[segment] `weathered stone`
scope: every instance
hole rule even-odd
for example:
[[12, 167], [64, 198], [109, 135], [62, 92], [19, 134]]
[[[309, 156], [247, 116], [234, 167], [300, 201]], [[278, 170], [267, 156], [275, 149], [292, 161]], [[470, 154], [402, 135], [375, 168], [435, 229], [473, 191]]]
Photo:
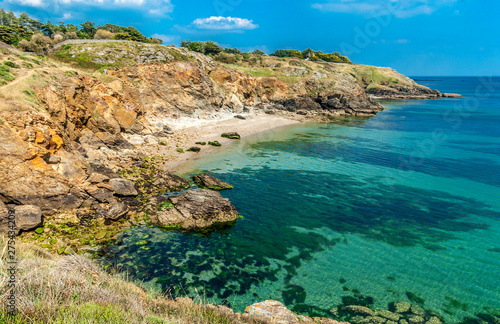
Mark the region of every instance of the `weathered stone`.
[[105, 175], [98, 173], [95, 172], [91, 174], [87, 180], [93, 184], [101, 183], [102, 182], [109, 181], [109, 177], [108, 177]]
[[115, 195], [120, 196], [137, 196], [137, 192], [133, 183], [129, 180], [121, 178], [113, 178], [115, 179], [110, 179], [109, 182], [111, 185], [115, 193]]
[[397, 302], [393, 302], [389, 304], [389, 310], [393, 312], [400, 313], [405, 313], [409, 311], [411, 307], [411, 304], [405, 301], [399, 301]]
[[193, 175], [193, 180], [198, 187], [204, 189], [216, 190], [218, 191], [228, 189], [232, 189], [233, 187], [232, 185], [217, 178], [207, 173], [201, 173], [194, 176]]
[[51, 154], [46, 160], [46, 163], [51, 164], [56, 164], [61, 162], [61, 158]]
[[197, 153], [201, 151], [201, 148], [197, 147], [191, 147], [185, 151], [188, 151]]
[[243, 120], [247, 120], [245, 119], [247, 118], [241, 115], [235, 115], [234, 118]]
[[153, 181], [152, 185], [158, 188], [162, 191], [167, 192], [172, 192], [184, 190], [189, 188], [190, 186], [189, 182], [181, 177], [171, 173], [167, 171], [163, 171], [158, 173]]
[[162, 226], [168, 226], [177, 225], [185, 229], [192, 229], [206, 227], [219, 223], [225, 223], [234, 221], [240, 216], [235, 208], [227, 198], [223, 198], [218, 192], [204, 189], [197, 189], [187, 191], [177, 196], [169, 197], [171, 205], [166, 207], [161, 210], [154, 216], [152, 216], [153, 221]]
[[110, 203], [110, 205], [109, 209], [107, 212], [105, 216], [106, 219], [115, 220], [117, 220], [126, 214], [129, 210], [127, 206], [123, 203], [119, 202], [115, 200]]
[[85, 188], [86, 192], [91, 196], [100, 202], [109, 202], [113, 200], [113, 191], [111, 191], [105, 188], [100, 188], [95, 185], [86, 185]]
[[292, 98], [294, 99], [290, 99], [286, 100], [282, 103], [286, 110], [290, 111], [291, 112], [295, 112], [298, 110], [306, 111], [317, 110], [321, 110], [321, 105], [314, 101], [310, 98]]
[[353, 315], [369, 316], [373, 316], [375, 314], [374, 311], [369, 308], [364, 306], [352, 305], [346, 305], [341, 309]]
[[258, 303], [253, 304], [245, 308], [245, 313], [250, 315], [255, 316], [266, 319], [274, 323], [286, 324], [289, 323], [299, 323], [299, 318], [284, 306], [281, 302], [272, 300], [266, 300], [266, 301]]
[[387, 319], [393, 321], [398, 322], [401, 317], [399, 314], [396, 314], [387, 310], [381, 309], [377, 310], [375, 312], [376, 315]]
[[[42, 212], [40, 208], [36, 206], [30, 205], [23, 205], [19, 206], [12, 207], [15, 217], [15, 226], [16, 224], [15, 232], [17, 236], [21, 230], [28, 231], [37, 228], [42, 222]], [[0, 232], [6, 233], [10, 230], [8, 222], [8, 208], [0, 200]]]
[[16, 226], [20, 229], [25, 231], [33, 229], [39, 226], [42, 222], [42, 211], [39, 207], [31, 205], [24, 205], [22, 206], [16, 206], [14, 209], [16, 217]]

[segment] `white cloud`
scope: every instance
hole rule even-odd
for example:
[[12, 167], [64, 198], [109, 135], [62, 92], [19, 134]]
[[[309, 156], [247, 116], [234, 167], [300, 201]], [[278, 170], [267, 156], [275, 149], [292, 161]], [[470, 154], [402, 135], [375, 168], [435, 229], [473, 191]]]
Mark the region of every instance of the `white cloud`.
[[9, 0], [5, 2], [16, 4], [18, 4], [23, 6], [36, 7], [40, 7], [44, 6], [44, 1], [42, 0]]
[[213, 16], [208, 18], [198, 18], [192, 22], [192, 26], [198, 29], [213, 30], [250, 30], [255, 29], [259, 27], [258, 25], [254, 24], [252, 20], [244, 19], [243, 18], [229, 17]]
[[316, 3], [312, 4], [312, 8], [326, 12], [347, 13], [374, 16], [393, 15], [399, 18], [407, 18], [423, 14], [427, 15], [431, 14], [443, 6], [454, 4], [458, 0], [370, 0], [366, 1], [356, 0], [331, 0], [330, 2], [324, 3]]
[[159, 16], [165, 15], [173, 11], [173, 5], [171, 4], [171, 0], [3, 0], [6, 2], [23, 6], [43, 8], [47, 10], [52, 10], [67, 9], [71, 7], [84, 5], [89, 6], [99, 7], [107, 9], [127, 8], [140, 10], [149, 14]]
[[64, 13], [62, 18], [66, 20], [71, 19], [73, 18], [72, 14], [70, 12], [66, 12]]

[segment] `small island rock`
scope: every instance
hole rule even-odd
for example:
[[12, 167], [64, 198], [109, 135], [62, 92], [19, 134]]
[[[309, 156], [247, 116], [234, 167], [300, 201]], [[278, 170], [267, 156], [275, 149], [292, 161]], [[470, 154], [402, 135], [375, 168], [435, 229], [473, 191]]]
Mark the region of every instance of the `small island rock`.
[[442, 97], [447, 98], [463, 98], [463, 96], [459, 94], [449, 93], [442, 93]]

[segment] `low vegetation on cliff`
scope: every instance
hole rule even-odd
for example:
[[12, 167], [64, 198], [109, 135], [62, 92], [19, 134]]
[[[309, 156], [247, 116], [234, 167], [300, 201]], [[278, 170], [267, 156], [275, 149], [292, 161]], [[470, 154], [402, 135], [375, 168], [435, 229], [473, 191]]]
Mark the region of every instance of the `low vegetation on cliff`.
[[17, 15], [11, 10], [7, 11], [0, 7], [0, 41], [10, 45], [16, 46], [24, 50], [39, 53], [46, 51], [49, 47], [65, 40], [76, 39], [105, 39], [126, 40], [144, 43], [162, 44], [162, 40], [151, 37], [146, 37], [134, 27], [127, 27], [110, 24], [100, 25], [96, 26], [94, 22], [87, 21], [78, 26], [61, 22], [58, 24], [52, 24], [51, 22], [43, 23], [24, 12]]

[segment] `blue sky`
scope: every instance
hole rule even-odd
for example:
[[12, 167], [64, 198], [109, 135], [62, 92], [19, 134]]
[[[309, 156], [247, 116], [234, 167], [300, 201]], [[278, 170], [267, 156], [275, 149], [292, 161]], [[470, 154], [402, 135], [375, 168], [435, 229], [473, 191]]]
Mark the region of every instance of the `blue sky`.
[[355, 63], [392, 67], [407, 75], [500, 75], [500, 0], [294, 0], [284, 1], [244, 0], [208, 0], [204, 1], [156, 0], [0, 0], [0, 7], [18, 12], [24, 11], [41, 20], [79, 24], [87, 20], [100, 24], [111, 23], [126, 26], [134, 26], [146, 35], [162, 38], [165, 42], [178, 44], [182, 39], [201, 40], [213, 40], [223, 46], [237, 47], [243, 50], [261, 49], [268, 53], [280, 48], [304, 49], [308, 47], [325, 52], [338, 51], [348, 56]]

